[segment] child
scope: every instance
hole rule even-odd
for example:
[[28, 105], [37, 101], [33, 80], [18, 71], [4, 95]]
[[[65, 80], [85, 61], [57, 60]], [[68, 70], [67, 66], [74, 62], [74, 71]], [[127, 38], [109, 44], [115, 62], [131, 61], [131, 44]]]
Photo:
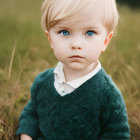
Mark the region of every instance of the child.
[[129, 128], [124, 100], [119, 90], [108, 75], [106, 73], [102, 67], [98, 59], [101, 53], [105, 51], [111, 39], [114, 30], [118, 21], [118, 12], [117, 12], [115, 0], [45, 0], [42, 7], [42, 24], [55, 55], [59, 62], [55, 69], [54, 68], [47, 70], [36, 77], [31, 88], [31, 98], [27, 105], [24, 109], [20, 117], [19, 128], [16, 135], [21, 135], [21, 140], [96, 140], [129, 140]]

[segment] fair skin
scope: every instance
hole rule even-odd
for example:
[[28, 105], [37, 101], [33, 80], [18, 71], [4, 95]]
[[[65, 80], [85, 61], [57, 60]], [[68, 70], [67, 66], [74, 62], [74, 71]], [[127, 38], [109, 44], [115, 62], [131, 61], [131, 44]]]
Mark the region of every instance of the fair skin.
[[[96, 63], [101, 53], [105, 51], [110, 41], [112, 34], [112, 32], [108, 34], [106, 28], [103, 24], [102, 20], [102, 16], [104, 11], [104, 8], [98, 8], [98, 6], [94, 6], [96, 7], [87, 10], [81, 11], [70, 18], [69, 19], [58, 22], [54, 27], [50, 28], [49, 32], [46, 32], [52, 48], [57, 59], [63, 63], [64, 65], [64, 69], [65, 79], [66, 81], [70, 81], [85, 75], [86, 74], [90, 72], [94, 69], [93, 64]], [[77, 19], [76, 21], [72, 21], [72, 19]]]
[[21, 140], [31, 140], [33, 139], [29, 136], [25, 134], [21, 134], [21, 138], [20, 136]]
[[[64, 69], [65, 79], [66, 81], [70, 81], [85, 75], [86, 74], [90, 72], [94, 69], [93, 64], [96, 63], [101, 53], [105, 51], [111, 39], [113, 33], [112, 32], [108, 33], [106, 28], [103, 24], [103, 15], [104, 9], [103, 4], [100, 3], [103, 1], [97, 1], [97, 2], [94, 8], [86, 9], [77, 13], [70, 18], [59, 22], [48, 31], [46, 31], [46, 34], [50, 42], [52, 48], [57, 59], [63, 63], [64, 65]], [[25, 134], [21, 134], [21, 140], [31, 140], [33, 139]], [[77, 19], [74, 22], [73, 19]]]

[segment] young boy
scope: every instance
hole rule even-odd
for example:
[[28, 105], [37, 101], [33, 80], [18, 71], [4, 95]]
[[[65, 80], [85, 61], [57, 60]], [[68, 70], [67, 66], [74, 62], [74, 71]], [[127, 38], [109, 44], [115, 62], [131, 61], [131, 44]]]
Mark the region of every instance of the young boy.
[[124, 100], [119, 90], [108, 75], [106, 73], [102, 67], [98, 59], [101, 53], [105, 51], [111, 39], [114, 30], [118, 21], [118, 12], [117, 12], [115, 0], [45, 0], [42, 7], [42, 24], [50, 43], [56, 57], [59, 61], [58, 65], [54, 68], [47, 70], [36, 77], [31, 88], [31, 98], [21, 115], [20, 119], [19, 128], [16, 135], [21, 135], [21, 140], [96, 140], [129, 140], [129, 128]]

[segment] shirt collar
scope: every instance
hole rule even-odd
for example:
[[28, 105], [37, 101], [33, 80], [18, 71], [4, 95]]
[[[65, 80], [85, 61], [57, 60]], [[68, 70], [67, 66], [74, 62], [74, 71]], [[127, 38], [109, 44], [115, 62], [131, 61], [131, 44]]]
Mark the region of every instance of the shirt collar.
[[65, 82], [65, 78], [63, 70], [63, 63], [59, 62], [58, 63], [55, 69], [54, 68], [54, 73], [58, 78], [59, 80], [57, 81], [61, 84]]

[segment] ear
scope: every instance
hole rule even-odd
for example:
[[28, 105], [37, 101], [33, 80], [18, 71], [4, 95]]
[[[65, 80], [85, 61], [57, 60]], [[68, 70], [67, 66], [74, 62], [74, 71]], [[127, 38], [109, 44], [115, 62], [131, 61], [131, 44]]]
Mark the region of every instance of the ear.
[[52, 44], [52, 42], [50, 34], [48, 31], [45, 31], [45, 33], [48, 39], [52, 49], [53, 49]]
[[51, 45], [52, 40], [51, 42], [51, 40], [50, 33], [47, 31], [45, 31], [45, 33]]
[[114, 32], [110, 32], [106, 37], [104, 42], [104, 46], [102, 50], [102, 52], [104, 52], [108, 46], [111, 40], [113, 33]]

